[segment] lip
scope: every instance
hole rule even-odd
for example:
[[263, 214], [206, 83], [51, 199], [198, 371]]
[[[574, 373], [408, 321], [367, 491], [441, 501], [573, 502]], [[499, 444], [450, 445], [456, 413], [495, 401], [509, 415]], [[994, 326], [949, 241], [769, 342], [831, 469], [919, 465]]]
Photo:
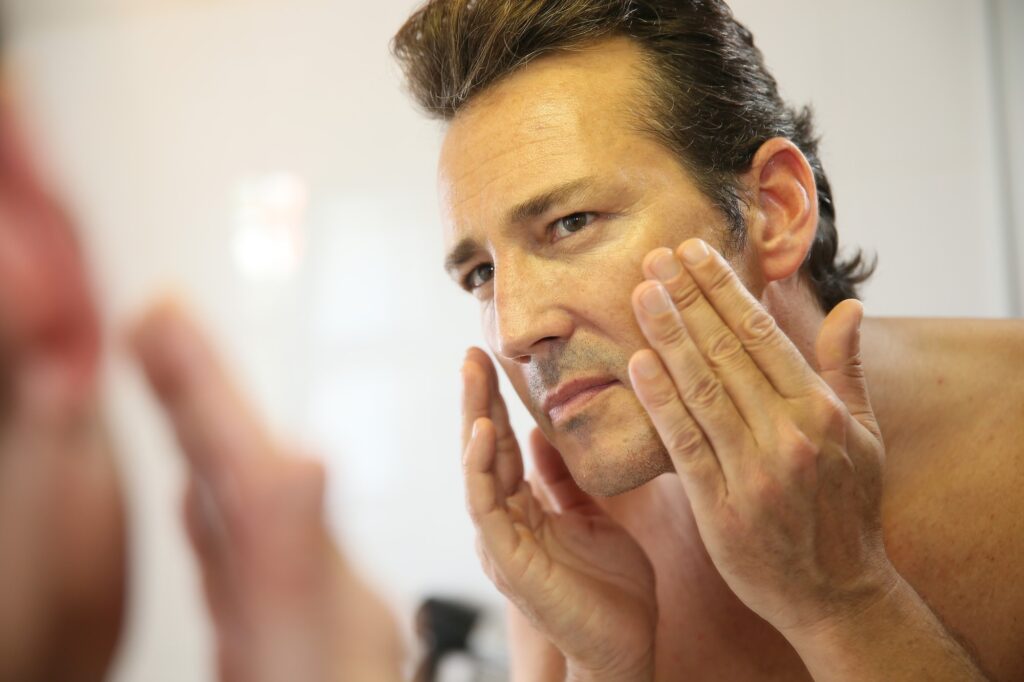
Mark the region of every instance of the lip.
[[581, 409], [594, 398], [607, 389], [621, 382], [616, 379], [606, 376], [594, 376], [596, 377], [578, 378], [562, 383], [546, 395], [542, 407], [544, 411], [549, 417], [552, 423], [562, 421]]

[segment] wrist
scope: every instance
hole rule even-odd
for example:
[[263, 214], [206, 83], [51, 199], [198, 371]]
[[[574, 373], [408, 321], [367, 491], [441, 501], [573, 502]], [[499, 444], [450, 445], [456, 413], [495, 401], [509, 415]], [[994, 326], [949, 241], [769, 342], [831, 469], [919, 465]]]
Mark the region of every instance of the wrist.
[[817, 666], [813, 662], [817, 660], [823, 665], [828, 665], [828, 661], [840, 661], [864, 647], [866, 643], [884, 639], [887, 633], [895, 632], [904, 626], [908, 609], [912, 609], [916, 594], [900, 575], [893, 569], [856, 599], [851, 599], [840, 608], [836, 608], [826, 617], [809, 626], [782, 632], [810, 669]]

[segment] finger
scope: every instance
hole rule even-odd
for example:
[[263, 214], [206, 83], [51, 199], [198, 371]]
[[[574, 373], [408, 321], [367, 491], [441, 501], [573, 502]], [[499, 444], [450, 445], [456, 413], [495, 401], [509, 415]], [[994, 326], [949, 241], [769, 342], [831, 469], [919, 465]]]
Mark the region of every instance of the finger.
[[821, 386], [820, 379], [797, 348], [778, 326], [773, 318], [746, 288], [725, 259], [700, 239], [692, 239], [683, 243], [676, 252], [708, 302], [718, 313], [723, 321], [737, 336], [751, 357], [778, 392], [784, 397], [800, 397]]
[[468, 446], [475, 422], [481, 418], [491, 418], [491, 402], [488, 379], [484, 365], [488, 360], [484, 352], [476, 348], [470, 348], [467, 352], [461, 370], [461, 375], [463, 384], [462, 401], [462, 441], [463, 451]]
[[689, 496], [695, 503], [706, 505], [725, 496], [727, 489], [726, 475], [718, 458], [706, 439], [701, 429], [688, 412], [664, 366], [654, 351], [645, 348], [634, 354], [629, 363], [629, 370], [634, 389], [641, 403], [647, 411], [658, 433], [668, 452]]
[[711, 369], [689, 336], [670, 297], [661, 283], [646, 281], [637, 286], [633, 294], [633, 305], [642, 330], [660, 358], [659, 364], [665, 371], [683, 405], [698, 425], [718, 457], [727, 478], [736, 475], [739, 464], [735, 456], [748, 442], [751, 433], [719, 378]]
[[826, 318], [819, 333], [815, 347], [820, 375], [845, 405], [853, 417], [880, 440], [881, 435], [871, 404], [860, 352], [860, 328], [863, 317], [863, 305], [858, 301], [851, 299], [842, 302], [832, 310]]
[[464, 455], [464, 470], [467, 508], [476, 527], [483, 548], [490, 557], [511, 556], [518, 544], [518, 537], [506, 507], [508, 492], [499, 481], [495, 469], [497, 454], [495, 426], [486, 418], [480, 418], [474, 426]]
[[544, 485], [536, 471], [526, 473], [525, 480], [530, 487], [539, 503], [543, 512], [549, 514], [558, 513], [558, 508], [553, 498]]
[[[492, 420], [498, 433], [499, 441], [510, 438], [514, 439], [509, 419], [507, 407], [501, 394], [497, 372], [493, 363], [487, 353], [477, 347], [472, 347], [467, 352], [465, 365], [475, 365], [480, 371], [483, 377], [482, 384], [477, 387], [480, 392], [478, 399], [474, 400], [472, 405], [479, 413], [469, 420], [467, 425], [470, 429], [474, 420], [481, 416], [487, 416]], [[469, 430], [465, 430], [464, 437], [468, 441]]]
[[561, 455], [547, 440], [540, 429], [536, 428], [531, 433], [531, 451], [541, 493], [553, 501], [555, 510], [560, 512], [573, 511], [585, 513], [603, 513], [592, 497], [579, 488], [569, 471]]
[[[709, 367], [716, 373], [742, 417], [751, 428], [763, 430], [769, 427], [771, 410], [780, 400], [779, 395], [747, 352], [743, 344], [707, 300], [696, 283], [670, 249], [661, 248], [651, 252], [645, 259], [642, 266], [645, 276], [662, 282], [683, 322], [687, 335], [699, 350]], [[672, 327], [672, 315], [663, 315], [663, 320], [645, 320], [642, 309], [637, 313], [643, 327], [645, 321], [654, 329]], [[672, 362], [666, 365], [678, 386], [680, 379]]]
[[193, 549], [196, 558], [204, 595], [212, 618], [215, 623], [222, 624], [229, 618], [231, 598], [230, 592], [232, 582], [227, 578], [225, 565], [226, 551], [226, 539], [223, 534], [223, 528], [216, 519], [216, 514], [208, 492], [204, 493], [202, 485], [194, 476], [190, 475], [182, 501], [182, 515], [187, 536]]
[[175, 303], [165, 302], [151, 308], [133, 329], [131, 341], [148, 379], [171, 420], [185, 456], [203, 480], [208, 481], [221, 509], [230, 517], [238, 486], [245, 473], [247, 460], [268, 458], [275, 455], [275, 448], [261, 421], [235, 388], [213, 349], [196, 326]]
[[194, 476], [190, 476], [188, 480], [182, 501], [182, 515], [186, 533], [201, 565], [205, 568], [218, 562], [221, 553], [219, 549], [220, 542], [215, 526], [214, 514], [208, 499], [204, 501], [200, 488], [200, 483]]
[[479, 348], [469, 348], [463, 368], [464, 390], [463, 419], [463, 444], [467, 443], [474, 423], [481, 417], [487, 417], [495, 428], [498, 452], [509, 454], [498, 458], [498, 474], [501, 481], [513, 486], [523, 479], [524, 475], [521, 452], [509, 419], [507, 408], [500, 393], [497, 373], [489, 356]]

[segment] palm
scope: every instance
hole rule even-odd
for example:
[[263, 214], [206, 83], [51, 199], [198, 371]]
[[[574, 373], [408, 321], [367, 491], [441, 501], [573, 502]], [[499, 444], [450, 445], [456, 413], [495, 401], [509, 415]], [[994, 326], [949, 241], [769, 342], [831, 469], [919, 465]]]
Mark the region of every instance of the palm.
[[474, 379], [467, 378], [467, 417], [476, 432], [466, 449], [467, 500], [479, 532], [481, 559], [495, 583], [567, 657], [601, 669], [613, 669], [651, 650], [657, 616], [653, 571], [647, 557], [632, 537], [602, 511], [595, 502], [575, 485], [560, 456], [536, 431], [533, 438], [533, 452], [539, 480], [536, 490], [524, 480], [522, 458], [496, 390], [496, 381], [486, 381], [489, 362], [474, 389]]
[[[647, 639], [656, 613], [653, 572], [645, 553], [624, 529], [598, 510], [570, 510], [558, 514], [543, 511], [525, 483], [510, 502], [510, 520], [524, 528], [516, 554], [511, 559], [511, 571], [521, 562], [521, 582], [516, 587], [519, 594], [535, 596], [533, 600], [544, 613], [531, 614], [529, 606], [519, 605], [534, 621], [546, 623], [551, 639], [564, 651], [571, 652], [590, 649], [605, 652], [613, 660], [620, 658], [619, 649], [635, 651], [650, 644], [633, 639]], [[531, 510], [524, 516], [516, 507]]]

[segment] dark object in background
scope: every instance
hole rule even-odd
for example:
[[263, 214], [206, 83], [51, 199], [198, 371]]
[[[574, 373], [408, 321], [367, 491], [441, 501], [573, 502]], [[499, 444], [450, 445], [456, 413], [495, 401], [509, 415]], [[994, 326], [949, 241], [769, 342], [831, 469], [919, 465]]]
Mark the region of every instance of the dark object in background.
[[439, 665], [444, 657], [453, 653], [470, 653], [468, 641], [480, 615], [480, 610], [464, 603], [436, 597], [429, 597], [423, 603], [416, 613], [416, 630], [425, 648], [425, 657], [417, 670], [414, 682], [436, 682]]

